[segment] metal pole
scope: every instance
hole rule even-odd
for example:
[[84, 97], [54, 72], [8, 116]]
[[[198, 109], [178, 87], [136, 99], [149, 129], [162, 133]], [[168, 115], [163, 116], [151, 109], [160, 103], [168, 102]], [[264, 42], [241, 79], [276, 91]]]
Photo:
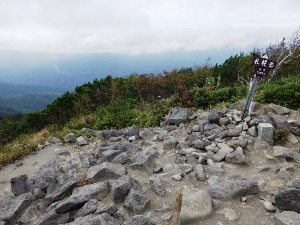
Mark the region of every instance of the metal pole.
[[249, 115], [250, 110], [249, 112], [250, 107], [254, 94], [256, 87], [260, 78], [260, 77], [255, 75], [254, 79], [252, 83], [248, 94], [247, 97], [245, 105], [243, 109], [242, 119], [243, 119], [248, 115]]

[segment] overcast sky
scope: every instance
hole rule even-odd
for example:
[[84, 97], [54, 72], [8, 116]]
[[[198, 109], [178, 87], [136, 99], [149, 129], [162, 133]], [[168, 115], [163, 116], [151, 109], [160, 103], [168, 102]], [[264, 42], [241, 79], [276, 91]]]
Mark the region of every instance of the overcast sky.
[[285, 36], [289, 37], [300, 25], [300, 0], [0, 0], [0, 50], [28, 50], [69, 53], [84, 52], [109, 52], [131, 54], [158, 53], [177, 50], [192, 51], [229, 48], [234, 48], [242, 50], [257, 47], [266, 47], [269, 43], [279, 41]]

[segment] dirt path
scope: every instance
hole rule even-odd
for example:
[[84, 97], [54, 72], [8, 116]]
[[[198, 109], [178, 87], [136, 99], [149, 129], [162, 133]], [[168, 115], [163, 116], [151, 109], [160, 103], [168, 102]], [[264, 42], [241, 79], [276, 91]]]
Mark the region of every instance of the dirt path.
[[55, 158], [59, 154], [65, 151], [70, 151], [70, 150], [74, 152], [79, 151], [75, 147], [75, 145], [68, 145], [54, 144], [43, 149], [34, 154], [27, 156], [23, 159], [13, 164], [7, 166], [0, 170], [0, 199], [4, 195], [10, 194], [10, 179], [14, 177], [19, 176], [26, 173], [29, 177], [36, 173], [39, 169], [43, 165]]

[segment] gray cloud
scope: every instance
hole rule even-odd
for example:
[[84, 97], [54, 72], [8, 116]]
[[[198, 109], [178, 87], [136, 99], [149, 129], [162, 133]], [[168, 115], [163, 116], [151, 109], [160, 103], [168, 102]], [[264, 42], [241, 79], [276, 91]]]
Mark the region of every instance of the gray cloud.
[[0, 0], [0, 50], [12, 49], [17, 50], [29, 50], [63, 52], [113, 52], [133, 54], [146, 53], [157, 53], [167, 51], [185, 50], [190, 51], [229, 47], [240, 49], [246, 49], [252, 47], [264, 47], [272, 42], [279, 41], [282, 37], [291, 35], [299, 26], [300, 16], [300, 2], [296, 0], [267, 0], [263, 1], [253, 0], [240, 1], [236, 0], [185, 0], [154, 0], [150, 1], [144, 0], [82, 0]]

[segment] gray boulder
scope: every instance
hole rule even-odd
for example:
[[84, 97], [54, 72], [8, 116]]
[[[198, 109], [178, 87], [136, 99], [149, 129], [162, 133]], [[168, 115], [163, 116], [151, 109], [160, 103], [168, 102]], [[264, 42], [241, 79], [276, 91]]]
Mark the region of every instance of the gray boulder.
[[149, 219], [142, 215], [136, 215], [131, 217], [126, 221], [125, 225], [154, 225]]
[[115, 218], [106, 213], [102, 213], [104, 214], [100, 214], [88, 215], [84, 217], [80, 217], [78, 218], [74, 221], [69, 223], [65, 223], [65, 225], [117, 225], [120, 223]]
[[224, 135], [227, 137], [238, 137], [240, 134], [241, 133], [237, 130], [228, 130], [224, 132]]
[[66, 135], [63, 137], [64, 142], [67, 143], [75, 142], [76, 140], [76, 135], [74, 133], [70, 133]]
[[28, 184], [28, 178], [27, 174], [24, 174], [17, 177], [11, 178], [10, 182], [11, 184], [11, 189], [12, 193], [16, 196], [23, 195], [21, 194], [28, 193], [30, 190], [30, 188]]
[[205, 147], [210, 145], [212, 142], [205, 138], [203, 139], [198, 139], [193, 142], [192, 146], [197, 149], [204, 150], [205, 150]]
[[223, 160], [226, 156], [228, 154], [234, 151], [234, 149], [229, 147], [229, 146], [224, 144], [218, 152], [213, 156], [213, 160], [219, 162]]
[[297, 213], [293, 211], [283, 211], [283, 212], [275, 214], [274, 219], [276, 225], [296, 225], [300, 224], [300, 214]]
[[203, 120], [199, 121], [199, 122], [198, 126], [199, 124], [199, 128], [198, 128], [201, 134], [202, 133], [204, 132], [204, 127], [207, 125], [211, 125], [209, 121], [207, 120]]
[[193, 134], [189, 135], [189, 136], [185, 138], [185, 142], [188, 146], [192, 146], [193, 144], [196, 140], [201, 138], [201, 135], [196, 134]]
[[88, 143], [87, 139], [82, 136], [81, 136], [77, 138], [76, 139], [76, 145], [79, 146], [83, 146], [88, 145]]
[[186, 108], [174, 107], [174, 108], [170, 110], [170, 111], [166, 117], [166, 122], [169, 124], [173, 124], [178, 125], [182, 123], [187, 122], [190, 117], [193, 116], [193, 112], [190, 110]]
[[300, 128], [294, 127], [291, 128], [291, 133], [297, 136], [300, 136]]
[[274, 125], [276, 129], [283, 130], [290, 132], [291, 128], [291, 126], [289, 122], [284, 118], [282, 116], [278, 115], [274, 114], [276, 115], [272, 115], [272, 119], [273, 125]]
[[163, 143], [163, 148], [166, 150], [171, 150], [175, 149], [177, 144], [178, 144], [178, 142], [175, 137], [171, 136], [168, 136], [164, 138]]
[[184, 190], [182, 196], [182, 203], [180, 215], [180, 225], [198, 224], [200, 221], [208, 217], [213, 213], [212, 200], [211, 196], [206, 190], [192, 189], [187, 189], [189, 190]]
[[106, 139], [108, 139], [112, 137], [117, 137], [121, 135], [119, 131], [112, 129], [111, 130], [107, 130], [99, 131], [97, 132], [97, 136], [101, 136]]
[[103, 161], [107, 161], [110, 162], [118, 155], [123, 151], [117, 150], [106, 150], [108, 151], [104, 151], [100, 154], [103, 160]]
[[126, 152], [122, 152], [124, 153], [121, 153], [114, 158], [111, 162], [112, 163], [116, 164], [120, 164], [125, 165], [127, 162], [128, 164], [129, 158]]
[[274, 113], [281, 115], [288, 114], [290, 114], [290, 110], [288, 108], [284, 107], [271, 103], [272, 104], [268, 104], [267, 107], [271, 109]]
[[58, 176], [57, 174], [53, 172], [52, 168], [48, 168], [48, 166], [56, 165], [60, 165], [59, 161], [58, 163], [54, 162], [54, 163], [47, 166], [47, 165], [41, 170], [33, 176], [30, 178], [28, 183], [32, 193], [35, 188], [39, 188], [41, 190], [46, 193], [51, 193], [56, 188], [59, 183]]
[[247, 131], [247, 133], [253, 137], [256, 137], [257, 135], [257, 130], [255, 126], [250, 127]]
[[137, 125], [133, 125], [131, 127], [127, 128], [126, 127], [123, 131], [123, 135], [126, 137], [129, 137], [134, 136], [139, 137], [139, 126]]
[[54, 190], [46, 195], [45, 198], [47, 200], [51, 202], [53, 202], [58, 201], [62, 199], [68, 195], [70, 195], [77, 182], [76, 179], [68, 179], [70, 180], [66, 180], [62, 185], [60, 184], [58, 184]]
[[265, 115], [258, 115], [257, 117], [258, 121], [258, 125], [260, 123], [268, 123], [272, 124], [272, 120], [269, 116]]
[[143, 139], [148, 140], [152, 140], [155, 135], [155, 134], [151, 129], [147, 129], [147, 128], [141, 131], [140, 132], [140, 137]]
[[98, 181], [102, 181], [116, 179], [126, 174], [126, 170], [125, 166], [119, 164], [115, 164], [107, 162], [105, 162], [95, 166], [89, 168], [87, 172], [87, 178], [91, 180]]
[[273, 148], [273, 152], [275, 157], [283, 157], [290, 160], [291, 159], [298, 163], [300, 163], [300, 155], [298, 151], [298, 150], [293, 149], [289, 149], [285, 147], [279, 146], [274, 146]]
[[125, 201], [124, 206], [136, 213], [141, 213], [145, 211], [149, 206], [150, 208], [150, 198], [142, 193], [134, 189], [131, 189]]
[[101, 200], [104, 197], [108, 195], [109, 191], [108, 183], [106, 182], [99, 182], [97, 183], [88, 185], [75, 189], [74, 190], [71, 196], [65, 200], [59, 203], [55, 208], [55, 212], [61, 214], [65, 213], [71, 210], [83, 205], [87, 202], [92, 199], [97, 199]]
[[223, 118], [225, 116], [223, 112], [219, 110], [214, 110], [210, 111], [210, 112], [207, 117], [207, 120], [212, 123], [219, 124], [220, 117], [221, 118]]
[[259, 123], [259, 119], [258, 118], [254, 118], [250, 120], [248, 126], [250, 128], [254, 126], [257, 126]]
[[99, 202], [98, 208], [96, 212], [94, 213], [97, 214], [101, 214], [106, 213], [112, 216], [117, 212], [117, 208], [114, 203], [111, 202], [107, 203]]
[[209, 180], [209, 185], [208, 190], [212, 197], [222, 200], [228, 200], [237, 198], [253, 194], [257, 194], [259, 191], [258, 183], [257, 182], [253, 180], [249, 180], [244, 178], [239, 175], [232, 175], [234, 176], [223, 177], [225, 178], [211, 177]]
[[75, 219], [77, 218], [86, 216], [90, 214], [94, 214], [95, 213], [97, 209], [97, 205], [99, 201], [96, 199], [92, 199], [90, 200], [86, 203], [84, 205], [75, 215], [74, 217]]
[[165, 196], [166, 195], [166, 191], [165, 186], [163, 182], [159, 176], [154, 175], [150, 177], [149, 180], [150, 186], [152, 191], [153, 190], [157, 195], [161, 196]]
[[71, 216], [69, 212], [67, 213], [62, 214], [58, 214], [55, 210], [51, 210], [51, 211], [45, 214], [42, 218], [39, 224], [40, 225], [49, 225], [64, 224], [70, 221]]
[[234, 140], [229, 143], [231, 143], [230, 146], [233, 147], [240, 146], [241, 148], [245, 148], [247, 146], [248, 142], [248, 140], [246, 139], [237, 139], [239, 140]]
[[284, 188], [279, 191], [275, 197], [275, 200], [276, 206], [279, 210], [284, 211], [293, 211], [299, 213], [300, 213], [300, 190], [296, 188]]
[[138, 181], [126, 175], [123, 176], [116, 180], [110, 181], [109, 183], [111, 187], [111, 196], [113, 201], [117, 203], [118, 202], [124, 202], [130, 190], [134, 188], [135, 189], [137, 189], [139, 185]]
[[222, 117], [224, 118], [220, 118], [219, 121], [219, 125], [222, 126], [226, 126], [230, 124], [231, 122], [229, 118], [227, 117]]
[[294, 180], [292, 183], [293, 187], [299, 189], [300, 191], [300, 180]]
[[147, 155], [145, 154], [143, 154], [139, 156], [134, 163], [130, 165], [130, 168], [134, 170], [142, 170], [146, 172], [152, 173], [155, 166], [155, 156], [151, 154]]
[[235, 151], [230, 153], [226, 155], [225, 160], [227, 162], [237, 164], [248, 164], [249, 162], [248, 158], [244, 155], [242, 151], [237, 151], [237, 150]]
[[225, 174], [225, 170], [221, 167], [217, 165], [205, 165], [203, 166], [204, 168], [205, 174], [208, 176], [224, 176]]
[[0, 221], [4, 221], [8, 223], [9, 224], [13, 224], [13, 221], [18, 217], [20, 212], [31, 204], [33, 200], [33, 195], [30, 193], [26, 193], [19, 196], [10, 198], [9, 196], [5, 198], [0, 199], [0, 207], [1, 211], [0, 216]]
[[212, 141], [216, 139], [217, 138], [218, 138], [222, 139], [225, 135], [221, 130], [216, 128], [216, 129], [211, 130], [204, 133], [205, 137], [208, 139]]

